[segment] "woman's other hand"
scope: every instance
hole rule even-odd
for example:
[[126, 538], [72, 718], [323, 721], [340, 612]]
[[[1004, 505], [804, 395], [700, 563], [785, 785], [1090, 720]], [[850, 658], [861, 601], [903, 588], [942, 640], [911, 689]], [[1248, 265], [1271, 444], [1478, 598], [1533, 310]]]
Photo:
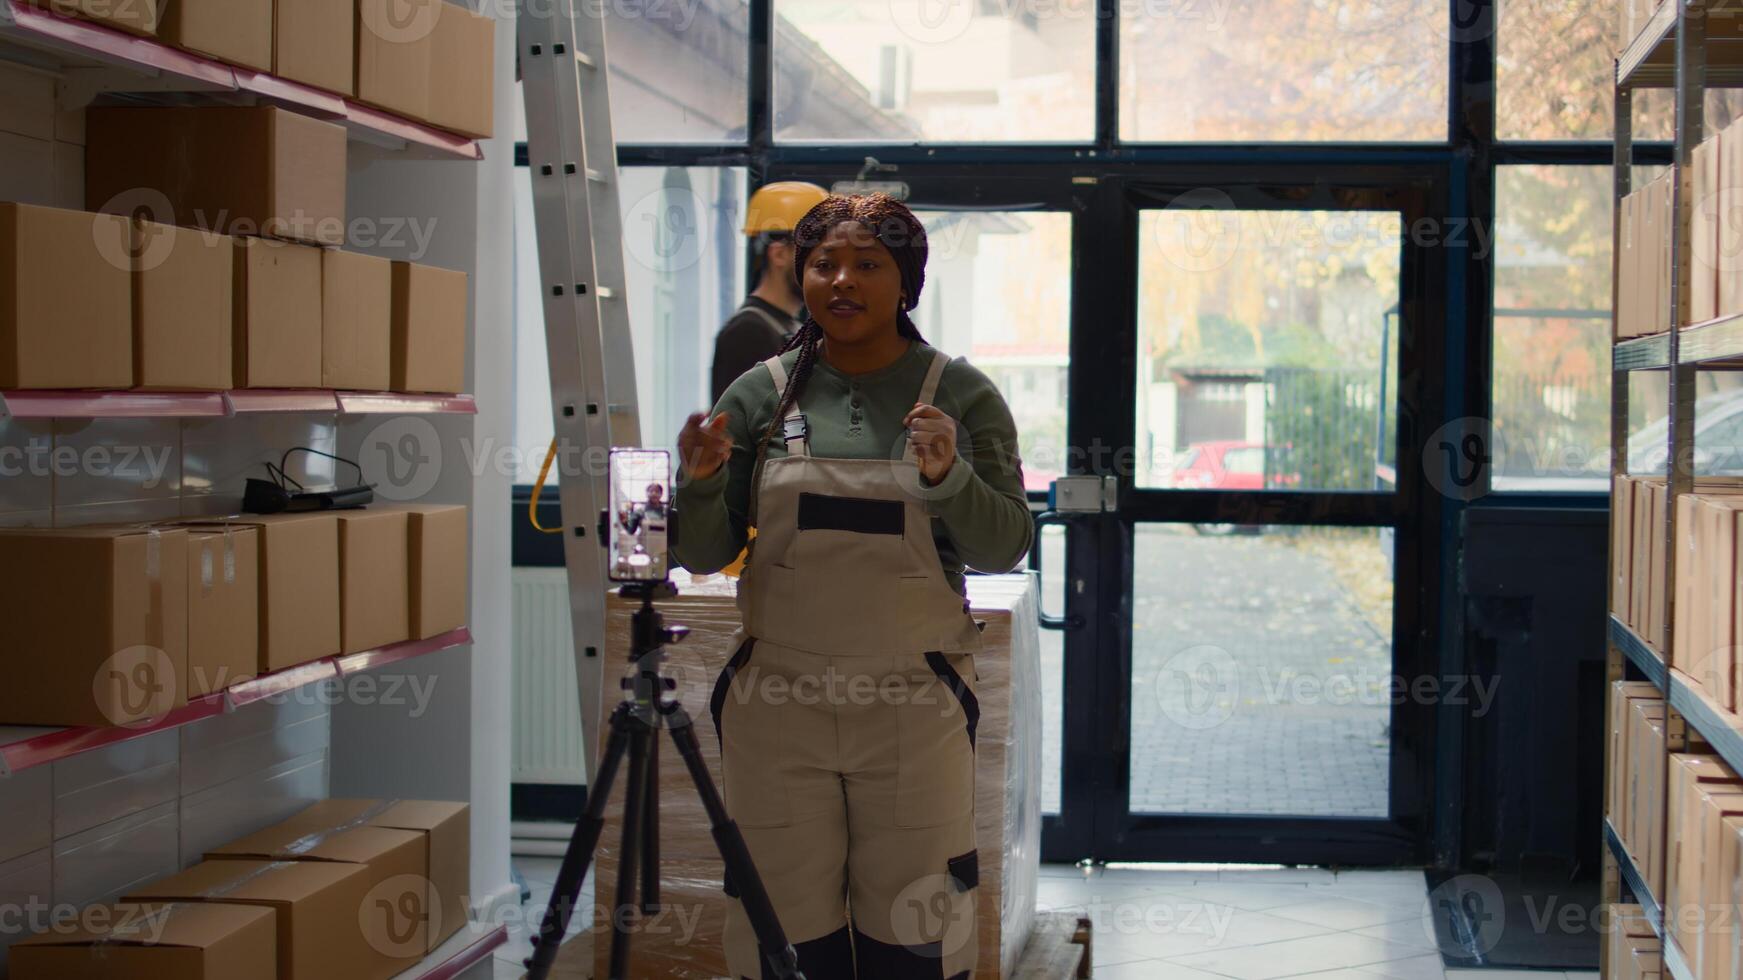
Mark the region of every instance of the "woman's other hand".
[[692, 479], [706, 479], [718, 471], [728, 461], [734, 442], [726, 427], [728, 416], [724, 411], [709, 420], [705, 412], [690, 414], [680, 434], [678, 442], [680, 461], [685, 473]]
[[921, 474], [929, 484], [936, 485], [944, 479], [956, 459], [956, 436], [957, 422], [935, 406], [917, 402], [915, 406], [904, 418], [904, 425], [909, 431], [908, 439], [914, 446]]

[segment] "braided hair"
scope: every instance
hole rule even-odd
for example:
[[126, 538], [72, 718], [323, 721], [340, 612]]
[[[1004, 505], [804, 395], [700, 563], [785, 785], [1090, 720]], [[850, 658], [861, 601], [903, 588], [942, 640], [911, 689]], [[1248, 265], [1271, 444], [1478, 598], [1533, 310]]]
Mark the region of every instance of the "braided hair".
[[[818, 203], [800, 219], [793, 230], [795, 287], [803, 295], [802, 278], [809, 256], [835, 227], [848, 222], [863, 224], [890, 253], [899, 273], [904, 300], [897, 308], [897, 334], [920, 343], [925, 341], [907, 312], [916, 306], [924, 283], [928, 249], [925, 228], [905, 205], [884, 193], [849, 196], [833, 195]], [[775, 438], [790, 407], [796, 404], [811, 375], [824, 334], [820, 325], [807, 309], [801, 325], [781, 347], [780, 356], [797, 348], [799, 355], [759, 442], [753, 472], [750, 513], [754, 515], [759, 473], [771, 440]]]

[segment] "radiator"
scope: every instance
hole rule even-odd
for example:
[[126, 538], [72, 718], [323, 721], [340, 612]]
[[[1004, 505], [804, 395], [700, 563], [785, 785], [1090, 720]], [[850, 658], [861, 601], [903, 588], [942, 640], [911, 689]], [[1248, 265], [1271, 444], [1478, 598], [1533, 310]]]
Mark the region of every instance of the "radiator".
[[513, 736], [512, 783], [582, 785], [585, 781], [584, 753], [594, 751], [583, 735], [574, 662], [567, 575], [564, 568], [517, 567], [512, 570], [513, 616]]

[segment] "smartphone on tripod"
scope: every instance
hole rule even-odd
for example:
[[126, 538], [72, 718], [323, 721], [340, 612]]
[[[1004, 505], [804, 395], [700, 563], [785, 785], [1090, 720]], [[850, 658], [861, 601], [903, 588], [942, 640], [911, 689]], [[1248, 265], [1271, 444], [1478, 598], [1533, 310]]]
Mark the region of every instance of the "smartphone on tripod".
[[608, 577], [615, 582], [661, 582], [667, 579], [669, 571], [668, 539], [671, 505], [671, 470], [669, 453], [665, 450], [612, 449], [609, 456], [610, 510], [608, 514], [610, 556]]

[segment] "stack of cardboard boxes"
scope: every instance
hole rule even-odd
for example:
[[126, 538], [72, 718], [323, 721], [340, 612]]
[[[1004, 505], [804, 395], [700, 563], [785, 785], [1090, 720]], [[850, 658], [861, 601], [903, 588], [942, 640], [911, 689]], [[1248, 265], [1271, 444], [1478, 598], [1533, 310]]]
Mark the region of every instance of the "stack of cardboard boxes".
[[[1675, 543], [1677, 631], [1667, 662], [1727, 711], [1738, 711], [1743, 658], [1737, 655], [1743, 618], [1743, 578], [1738, 575], [1739, 535], [1743, 533], [1738, 517], [1743, 510], [1743, 477], [1703, 477], [1696, 479], [1693, 492], [1677, 498], [1679, 541]], [[1611, 532], [1613, 563], [1611, 611], [1662, 656], [1666, 556], [1663, 530], [1668, 497], [1664, 478], [1620, 476], [1613, 480]]]
[[1654, 896], [1664, 895], [1663, 855], [1659, 852], [1665, 809], [1662, 779], [1665, 744], [1665, 704], [1659, 691], [1648, 682], [1616, 681], [1611, 690], [1609, 733], [1613, 765], [1605, 813]]
[[29, 0], [56, 12], [97, 21], [250, 71], [273, 74], [473, 138], [491, 137], [495, 22], [447, 0], [118, 0]]
[[1672, 189], [1670, 174], [1666, 172], [1621, 201], [1621, 233], [1618, 243], [1618, 304], [1614, 318], [1617, 339], [1624, 339], [1665, 332], [1670, 329], [1670, 284]]
[[115, 906], [89, 910], [78, 918], [81, 928], [61, 929], [23, 941], [11, 950], [12, 980], [173, 978], [180, 980], [386, 980], [414, 965], [466, 925], [469, 902], [469, 810], [465, 804], [421, 801], [329, 800], [317, 803], [289, 820], [208, 853], [206, 859], [181, 873], [134, 890]]
[[[465, 390], [466, 274], [344, 251], [347, 141], [342, 127], [273, 107], [110, 107], [87, 111], [86, 198], [95, 214], [0, 203], [0, 276], [12, 286], [0, 298], [0, 388], [223, 390], [233, 388], [298, 388], [445, 393]], [[141, 209], [170, 224], [133, 217]]]
[[392, 505], [355, 510], [237, 518], [223, 523], [0, 531], [0, 619], [14, 625], [0, 651], [0, 724], [83, 726], [124, 725], [150, 721], [200, 697], [260, 674], [408, 640], [429, 638], [465, 625], [469, 515], [464, 506]]
[[1605, 975], [1612, 980], [1661, 980], [1663, 973], [1661, 944], [1639, 904], [1613, 906], [1613, 927], [1607, 934], [1609, 972]]

